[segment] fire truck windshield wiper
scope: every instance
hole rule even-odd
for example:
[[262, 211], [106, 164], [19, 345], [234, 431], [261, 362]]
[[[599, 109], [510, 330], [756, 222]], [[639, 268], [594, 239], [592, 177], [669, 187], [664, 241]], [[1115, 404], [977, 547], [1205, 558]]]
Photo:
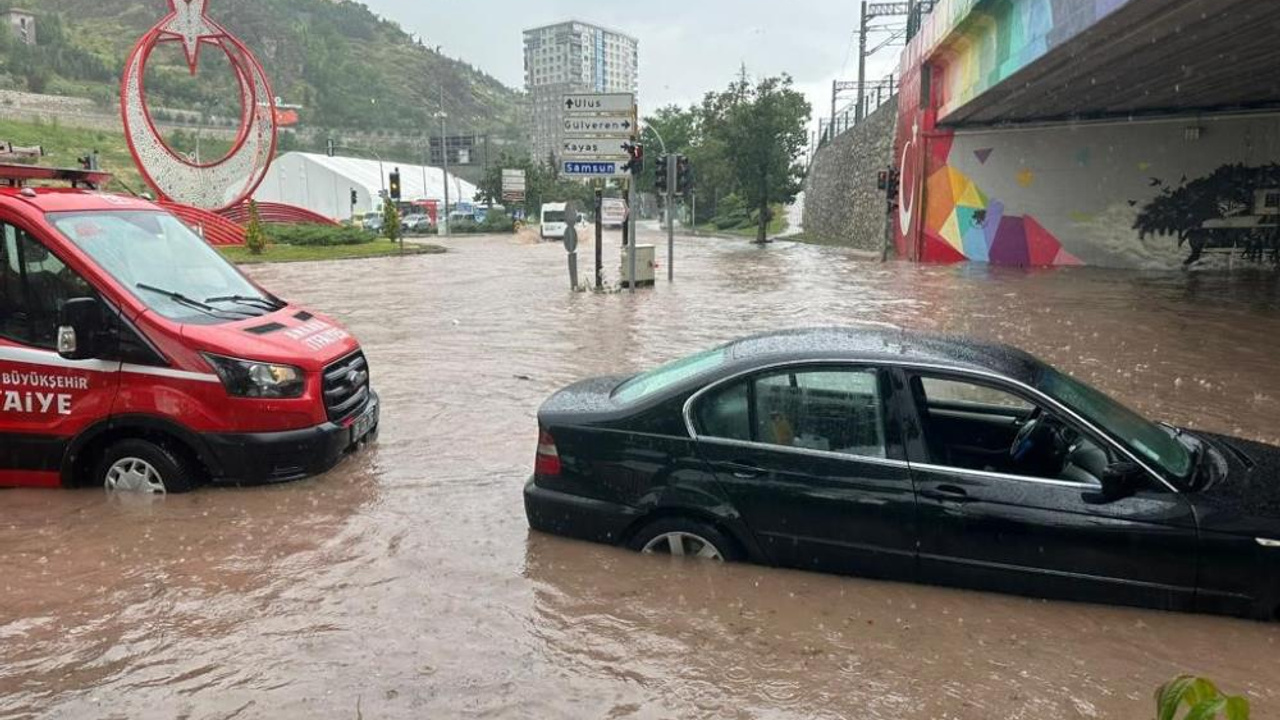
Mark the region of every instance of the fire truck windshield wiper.
[[262, 307], [273, 312], [285, 307], [285, 303], [262, 297], [254, 297], [239, 295], [230, 295], [207, 298], [204, 302], [209, 303], [232, 302], [252, 306]]
[[[149, 285], [145, 283], [136, 283], [137, 288], [159, 294], [179, 303], [197, 310], [214, 317], [231, 314], [227, 311], [221, 310], [207, 304], [186, 296], [180, 293]], [[251, 314], [240, 312], [235, 314], [255, 317]]]

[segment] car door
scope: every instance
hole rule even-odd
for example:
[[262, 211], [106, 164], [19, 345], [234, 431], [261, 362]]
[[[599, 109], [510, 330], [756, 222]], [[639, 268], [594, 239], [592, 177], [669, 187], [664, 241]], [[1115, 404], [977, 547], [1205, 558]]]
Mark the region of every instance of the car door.
[[912, 577], [915, 552], [914, 496], [901, 445], [898, 418], [889, 410], [897, 405], [885, 401], [894, 392], [878, 369], [853, 365], [811, 364], [766, 370], [713, 387], [694, 399], [691, 409], [699, 450], [765, 553], [777, 564], [809, 569], [883, 577]]
[[0, 485], [51, 486], [59, 484], [61, 463], [70, 440], [88, 425], [109, 415], [118, 384], [119, 361], [64, 361], [56, 351], [58, 313], [67, 299], [95, 296], [89, 285], [41, 242], [14, 223], [0, 219]]
[[[1185, 498], [1152, 478], [1131, 496], [1109, 502], [1102, 497], [1099, 476], [1109, 463], [1120, 459], [1112, 445], [1071, 418], [1013, 386], [988, 379], [909, 372], [910, 397], [915, 419], [909, 421], [907, 448], [917, 495], [921, 577], [930, 581], [1043, 596], [1188, 610], [1194, 603], [1197, 568], [1197, 535], [1194, 514]], [[1066, 429], [1070, 461], [1057, 473], [1021, 470], [1008, 452], [988, 465], [966, 453], [949, 453], [944, 445], [956, 439], [929, 440], [931, 431], [938, 435], [938, 408], [954, 410], [954, 397], [929, 397], [930, 381], [936, 389], [969, 388], [959, 394], [986, 400], [972, 415], [989, 418], [988, 428], [1001, 426], [1000, 412], [1009, 413], [1004, 421], [1017, 426], [1026, 419], [1025, 407]]]

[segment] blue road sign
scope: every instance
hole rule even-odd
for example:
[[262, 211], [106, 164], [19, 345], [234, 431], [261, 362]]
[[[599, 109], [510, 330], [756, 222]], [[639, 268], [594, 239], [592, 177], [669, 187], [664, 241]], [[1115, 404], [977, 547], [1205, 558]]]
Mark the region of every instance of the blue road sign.
[[582, 161], [564, 161], [562, 165], [562, 174], [583, 177], [622, 177], [627, 175], [627, 171], [621, 168], [625, 164], [617, 162]]

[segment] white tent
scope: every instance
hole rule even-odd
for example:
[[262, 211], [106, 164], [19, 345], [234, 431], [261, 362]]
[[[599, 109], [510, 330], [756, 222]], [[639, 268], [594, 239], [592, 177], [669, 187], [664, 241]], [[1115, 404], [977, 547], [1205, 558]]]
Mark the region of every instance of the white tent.
[[[257, 201], [283, 203], [298, 206], [335, 219], [347, 219], [354, 213], [375, 211], [381, 207], [380, 191], [389, 187], [390, 174], [398, 167], [401, 177], [401, 200], [437, 200], [443, 204], [445, 175], [442, 168], [348, 157], [330, 157], [319, 154], [291, 152], [277, 157], [254, 196]], [[460, 202], [472, 202], [477, 192], [476, 186], [454, 175], [448, 174], [450, 205]], [[354, 209], [351, 201], [352, 190], [357, 194]]]

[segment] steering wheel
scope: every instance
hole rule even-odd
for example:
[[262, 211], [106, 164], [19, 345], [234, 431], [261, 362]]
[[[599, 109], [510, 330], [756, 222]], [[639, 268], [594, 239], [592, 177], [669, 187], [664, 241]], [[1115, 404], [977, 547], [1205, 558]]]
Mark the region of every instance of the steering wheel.
[[1015, 462], [1022, 461], [1035, 446], [1042, 440], [1043, 412], [1042, 408], [1036, 408], [1018, 431], [1010, 447], [1009, 455]]

